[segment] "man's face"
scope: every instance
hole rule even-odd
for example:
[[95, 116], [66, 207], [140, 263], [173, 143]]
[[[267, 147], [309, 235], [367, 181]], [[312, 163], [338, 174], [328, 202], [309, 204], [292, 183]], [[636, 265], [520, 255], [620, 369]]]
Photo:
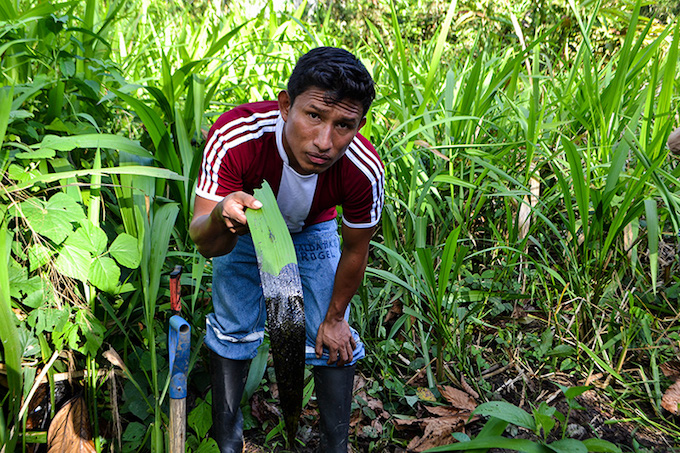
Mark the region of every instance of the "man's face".
[[285, 122], [283, 133], [283, 143], [291, 167], [300, 174], [308, 174], [321, 173], [325, 171], [340, 159], [360, 129], [365, 123], [361, 102], [345, 99], [339, 102], [331, 104], [326, 103], [326, 91], [315, 88], [310, 88], [297, 96], [292, 106], [287, 91], [282, 91], [278, 98], [282, 117]]

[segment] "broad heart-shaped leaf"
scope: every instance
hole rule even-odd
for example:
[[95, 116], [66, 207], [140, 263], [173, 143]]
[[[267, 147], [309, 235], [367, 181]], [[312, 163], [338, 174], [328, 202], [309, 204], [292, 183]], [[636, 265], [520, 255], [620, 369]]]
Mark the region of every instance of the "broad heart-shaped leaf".
[[211, 406], [205, 401], [199, 399], [197, 402], [197, 406], [191, 411], [187, 419], [187, 423], [197, 434], [199, 438], [203, 438], [208, 432], [212, 424], [211, 417]]
[[21, 209], [30, 227], [39, 234], [48, 238], [57, 244], [62, 243], [73, 230], [72, 222], [85, 218], [81, 207], [69, 197], [62, 193], [55, 194], [46, 204], [37, 198], [30, 199], [21, 203]]
[[138, 240], [131, 235], [126, 233], [121, 233], [110, 246], [109, 251], [110, 255], [121, 265], [131, 269], [135, 269], [139, 266], [141, 259], [141, 255], [138, 244]]
[[88, 280], [95, 286], [104, 292], [115, 293], [117, 287], [119, 282], [121, 272], [120, 269], [114, 260], [108, 257], [102, 256], [98, 256], [93, 259], [88, 276]]
[[67, 243], [72, 246], [80, 248], [94, 254], [99, 255], [105, 251], [107, 242], [107, 237], [104, 231], [94, 225], [89, 219], [85, 219], [81, 223], [82, 226], [69, 236]]
[[81, 281], [82, 282], [87, 282], [92, 260], [90, 253], [84, 249], [70, 245], [67, 242], [61, 249], [55, 263], [57, 270], [61, 273], [67, 276]]
[[71, 399], [59, 410], [50, 424], [47, 437], [48, 453], [60, 453], [64, 452], [81, 453], [95, 453], [96, 451], [92, 439], [87, 407], [83, 397], [80, 395]]
[[480, 404], [473, 412], [473, 414], [495, 417], [515, 425], [526, 428], [534, 432], [536, 431], [536, 425], [533, 417], [528, 413], [522, 409], [510, 403], [502, 401], [494, 401]]
[[548, 445], [548, 448], [557, 453], [588, 453], [588, 448], [580, 440], [572, 439], [564, 439], [553, 442]]

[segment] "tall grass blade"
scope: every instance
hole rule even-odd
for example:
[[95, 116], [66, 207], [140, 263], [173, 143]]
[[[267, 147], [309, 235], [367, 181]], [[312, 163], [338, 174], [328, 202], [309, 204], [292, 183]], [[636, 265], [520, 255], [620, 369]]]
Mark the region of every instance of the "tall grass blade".
[[6, 452], [14, 451], [20, 426], [18, 416], [20, 409], [22, 398], [23, 381], [22, 376], [22, 351], [16, 316], [12, 310], [10, 294], [10, 284], [9, 275], [11, 246], [14, 235], [8, 230], [7, 221], [5, 217], [6, 213], [2, 208], [0, 222], [0, 339], [2, 340], [4, 360], [6, 366], [8, 389], [7, 403], [9, 411], [5, 420], [5, 430], [3, 434]]
[[645, 216], [647, 224], [648, 243], [651, 279], [653, 292], [656, 294], [657, 290], [658, 266], [659, 230], [657, 207], [656, 200], [652, 199], [648, 199], [644, 201], [645, 209]]

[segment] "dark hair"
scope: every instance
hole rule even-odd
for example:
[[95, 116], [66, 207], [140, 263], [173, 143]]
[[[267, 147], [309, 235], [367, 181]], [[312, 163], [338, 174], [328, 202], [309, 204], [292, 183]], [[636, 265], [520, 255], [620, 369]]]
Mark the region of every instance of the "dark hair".
[[288, 93], [292, 104], [296, 97], [308, 89], [315, 87], [327, 92], [329, 103], [335, 103], [347, 98], [360, 102], [363, 108], [363, 116], [367, 113], [375, 96], [374, 82], [364, 65], [351, 53], [342, 49], [331, 47], [319, 47], [311, 50], [299, 59], [288, 81]]

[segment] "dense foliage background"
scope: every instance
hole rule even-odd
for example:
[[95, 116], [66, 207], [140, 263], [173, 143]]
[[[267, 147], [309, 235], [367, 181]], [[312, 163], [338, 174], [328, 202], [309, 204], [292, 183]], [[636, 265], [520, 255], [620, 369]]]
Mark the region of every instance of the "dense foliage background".
[[[677, 375], [680, 282], [678, 278], [679, 159], [665, 143], [678, 124], [678, 5], [671, 0], [649, 3], [621, 0], [455, 1], [321, 1], [311, 4], [133, 0], [44, 2], [0, 0], [0, 169], [0, 335], [3, 343], [0, 430], [4, 451], [33, 451], [33, 443], [59, 450], [75, 441], [83, 449], [162, 452], [166, 447], [168, 388], [167, 323], [169, 312], [168, 273], [178, 264], [183, 265], [183, 315], [193, 327], [188, 448], [192, 451], [216, 451], [207, 434], [210, 422], [206, 351], [200, 344], [210, 303], [210, 263], [198, 255], [188, 237], [193, 189], [205, 134], [216, 115], [239, 103], [275, 98], [300, 54], [317, 45], [343, 46], [360, 56], [376, 79], [378, 95], [362, 133], [371, 139], [386, 163], [387, 197], [381, 229], [376, 235], [365, 283], [353, 301], [352, 320], [371, 352], [361, 364], [351, 440], [358, 451], [417, 451], [459, 440], [505, 433], [535, 445], [602, 436], [624, 450], [661, 449], [678, 446], [677, 401], [663, 395]], [[251, 441], [270, 452], [283, 444], [281, 428], [270, 403], [277, 394], [265, 344], [252, 366], [243, 407]], [[480, 429], [481, 421], [465, 424], [475, 404], [504, 399], [515, 405], [487, 415], [513, 422], [510, 427]], [[313, 447], [313, 415], [307, 415], [299, 441]], [[53, 428], [75, 424], [59, 410], [79, 415], [75, 438]], [[453, 388], [473, 399], [472, 407], [453, 403]], [[525, 408], [533, 424], [514, 417]], [[307, 401], [314, 385], [307, 375]]]

